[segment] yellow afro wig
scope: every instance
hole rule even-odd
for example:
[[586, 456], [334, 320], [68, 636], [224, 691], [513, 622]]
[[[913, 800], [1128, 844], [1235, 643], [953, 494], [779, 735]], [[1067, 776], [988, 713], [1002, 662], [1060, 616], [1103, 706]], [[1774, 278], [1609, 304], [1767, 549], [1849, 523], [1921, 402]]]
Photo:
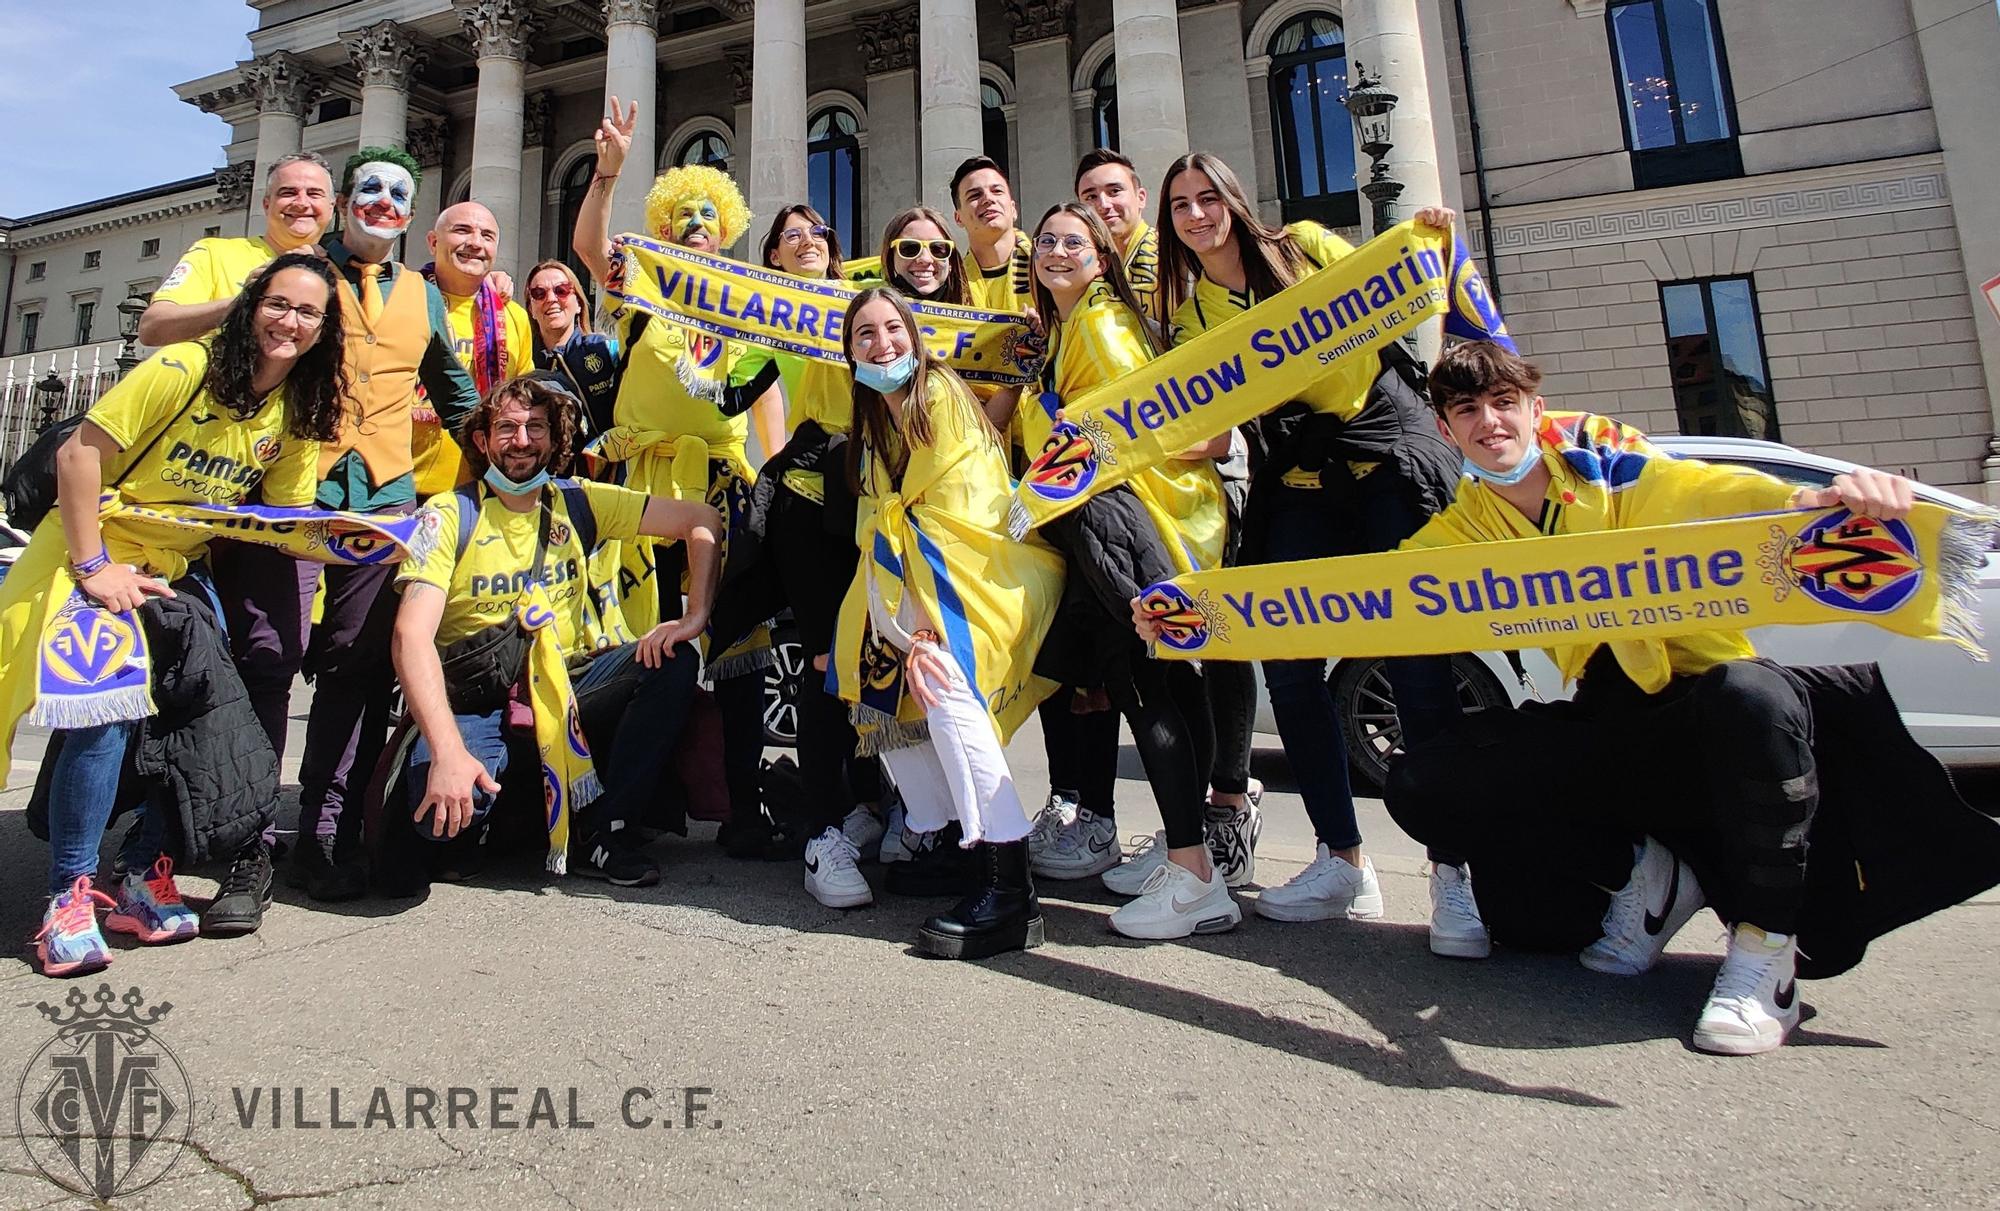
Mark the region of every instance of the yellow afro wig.
[[646, 222], [651, 233], [657, 238], [671, 238], [668, 229], [677, 205], [691, 199], [706, 199], [714, 203], [718, 213], [721, 229], [719, 244], [725, 248], [734, 244], [751, 225], [753, 217], [737, 185], [727, 173], [708, 165], [683, 165], [659, 175], [648, 194], [646, 202]]

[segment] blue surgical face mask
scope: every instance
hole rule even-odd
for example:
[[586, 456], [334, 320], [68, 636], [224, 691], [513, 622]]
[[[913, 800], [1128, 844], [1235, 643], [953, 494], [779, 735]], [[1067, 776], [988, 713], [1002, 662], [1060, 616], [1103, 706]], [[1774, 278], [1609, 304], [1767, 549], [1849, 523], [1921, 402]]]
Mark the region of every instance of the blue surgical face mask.
[[1536, 467], [1540, 465], [1540, 452], [1538, 443], [1533, 443], [1520, 463], [1512, 469], [1504, 472], [1491, 471], [1478, 465], [1469, 455], [1462, 457], [1462, 469], [1465, 474], [1494, 486], [1511, 486], [1518, 485], [1531, 475]]
[[514, 481], [501, 472], [497, 466], [489, 465], [483, 477], [488, 486], [496, 491], [515, 496], [528, 494], [539, 490], [549, 481], [550, 477], [545, 467], [527, 481]]
[[912, 349], [893, 362], [883, 365], [870, 362], [855, 362], [852, 367], [855, 378], [863, 385], [880, 393], [886, 393], [900, 389], [906, 385], [914, 374], [917, 364], [916, 352]]

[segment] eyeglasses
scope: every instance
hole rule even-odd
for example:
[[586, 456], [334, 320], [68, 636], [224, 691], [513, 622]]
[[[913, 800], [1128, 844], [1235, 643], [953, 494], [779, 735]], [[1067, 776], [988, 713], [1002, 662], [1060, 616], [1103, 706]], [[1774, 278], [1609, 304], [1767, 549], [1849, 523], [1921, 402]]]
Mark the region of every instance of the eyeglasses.
[[827, 243], [834, 229], [825, 225], [814, 225], [808, 227], [787, 229], [781, 233], [780, 239], [785, 245], [796, 246], [808, 238], [823, 245]]
[[519, 434], [525, 435], [531, 441], [539, 442], [548, 439], [551, 431], [548, 422], [537, 420], [525, 422], [512, 422], [496, 421], [491, 424], [490, 431], [494, 437], [507, 437]]
[[1053, 234], [1043, 234], [1035, 239], [1034, 248], [1038, 256], [1046, 256], [1054, 253], [1059, 249], [1071, 254], [1078, 253], [1090, 247], [1091, 241], [1082, 235], [1070, 234], [1059, 237]]
[[295, 304], [276, 296], [267, 296], [259, 302], [259, 312], [268, 319], [280, 319], [289, 313], [295, 313], [301, 327], [312, 328], [320, 326], [325, 318], [324, 312], [317, 308], [302, 304]]
[[566, 280], [550, 286], [531, 286], [528, 291], [529, 299], [537, 302], [552, 298], [558, 301], [569, 299], [574, 292], [570, 284]]
[[906, 260], [913, 260], [926, 251], [933, 260], [948, 261], [956, 250], [956, 246], [952, 241], [943, 239], [926, 241], [910, 238], [894, 240], [892, 247], [895, 254]]

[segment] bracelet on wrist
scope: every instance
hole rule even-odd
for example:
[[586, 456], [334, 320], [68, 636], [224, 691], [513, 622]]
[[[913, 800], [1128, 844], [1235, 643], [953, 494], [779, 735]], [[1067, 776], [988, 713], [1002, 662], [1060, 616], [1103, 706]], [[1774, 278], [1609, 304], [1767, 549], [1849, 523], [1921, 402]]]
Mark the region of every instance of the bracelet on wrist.
[[106, 550], [101, 547], [98, 553], [82, 561], [70, 564], [73, 578], [80, 580], [93, 575], [109, 566], [111, 561]]

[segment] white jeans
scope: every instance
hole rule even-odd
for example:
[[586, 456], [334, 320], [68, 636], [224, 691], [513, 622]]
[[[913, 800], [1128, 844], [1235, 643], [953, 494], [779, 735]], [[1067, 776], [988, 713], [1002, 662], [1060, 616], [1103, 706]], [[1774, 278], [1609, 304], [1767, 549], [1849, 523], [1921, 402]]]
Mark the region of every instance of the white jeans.
[[1023, 839], [1033, 830], [1020, 802], [994, 725], [948, 649], [935, 648], [949, 670], [948, 683], [934, 687], [941, 701], [925, 713], [931, 738], [924, 743], [883, 752], [880, 757], [903, 796], [907, 828], [917, 832], [932, 832], [957, 819], [967, 846], [976, 841], [1011, 842]]

